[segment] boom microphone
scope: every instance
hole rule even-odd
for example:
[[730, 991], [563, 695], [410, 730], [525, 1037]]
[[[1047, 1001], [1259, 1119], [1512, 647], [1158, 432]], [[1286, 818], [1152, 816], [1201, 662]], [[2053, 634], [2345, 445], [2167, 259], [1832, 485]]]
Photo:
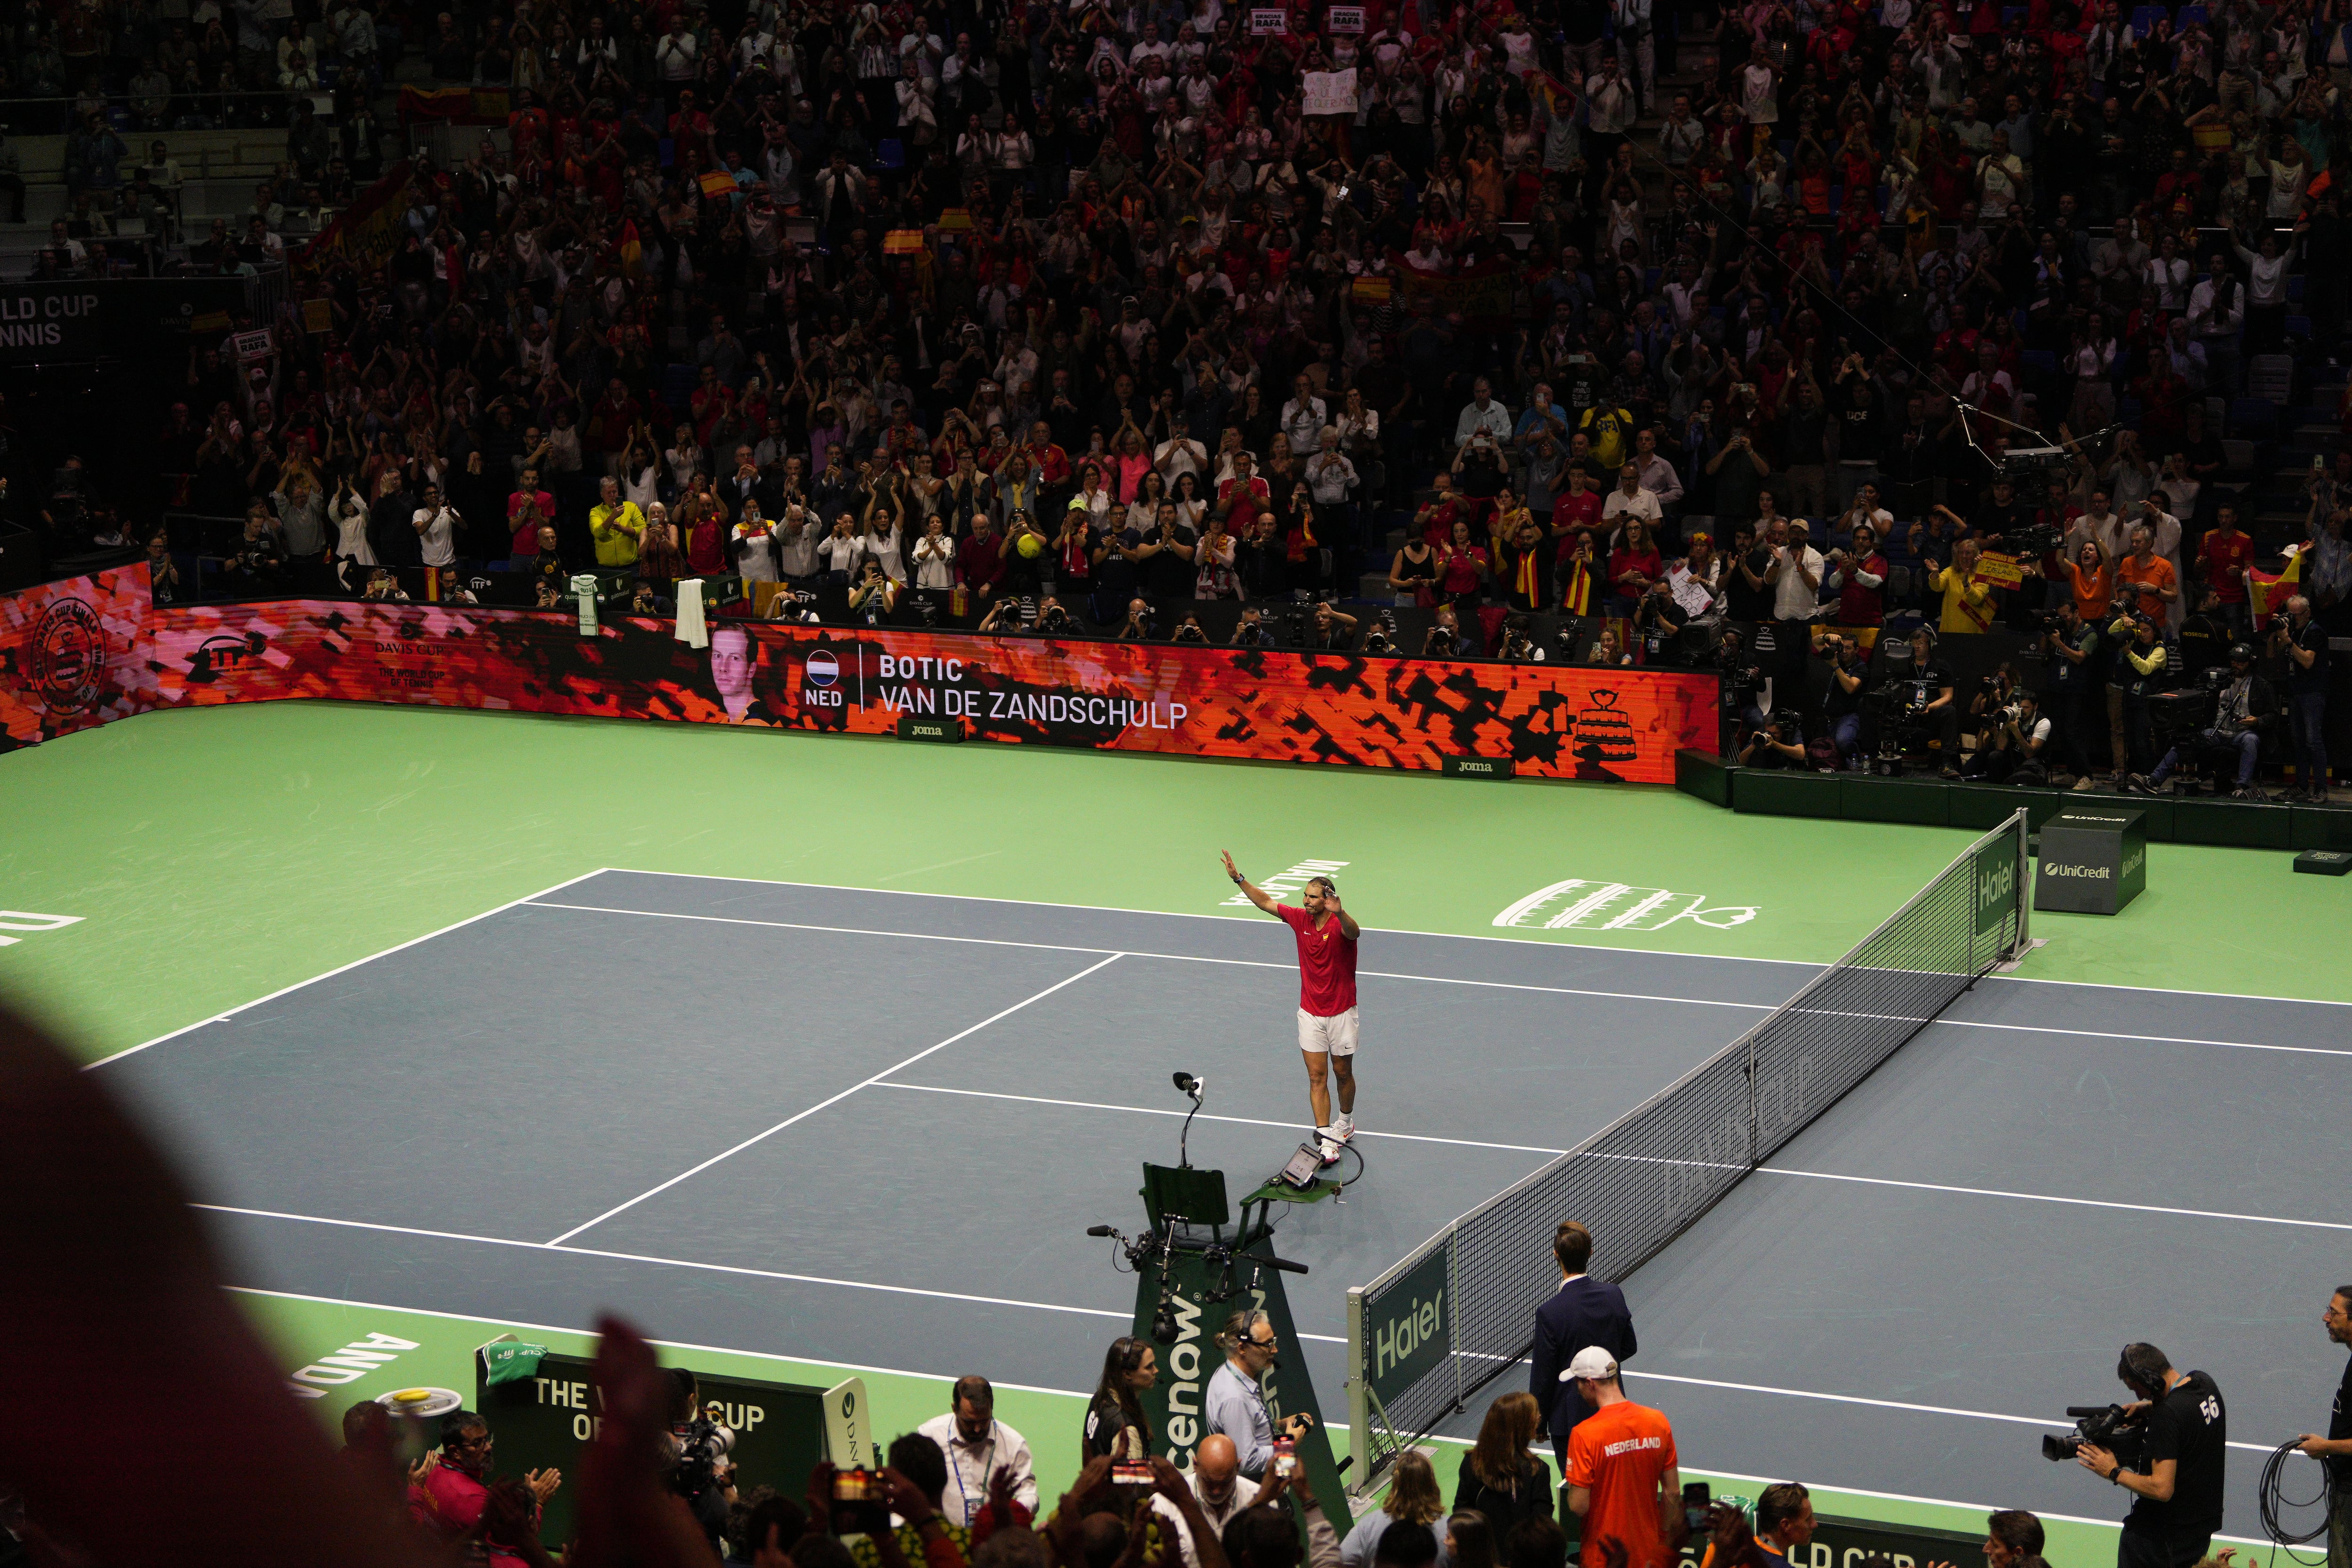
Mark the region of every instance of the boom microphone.
[[1114, 1227], [1108, 1225], [1098, 1225], [1087, 1227], [1086, 1234], [1091, 1237], [1100, 1238], [1112, 1237], [1117, 1234]]

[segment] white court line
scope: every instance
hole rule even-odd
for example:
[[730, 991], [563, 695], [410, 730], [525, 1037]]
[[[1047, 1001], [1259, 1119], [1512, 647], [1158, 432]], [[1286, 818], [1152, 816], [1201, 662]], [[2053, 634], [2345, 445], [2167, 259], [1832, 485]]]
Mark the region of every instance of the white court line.
[[634, 1262], [814, 1285], [837, 1287], [987, 1305], [1021, 1308], [1128, 1321], [1129, 1313], [870, 1282], [541, 1242], [210, 1204], [191, 1204], [196, 1209], [246, 1216], [544, 1252]]
[[[1624, 1369], [1625, 1376], [1710, 1388], [1874, 1407], [1913, 1413], [2034, 1426], [2065, 1430], [2074, 1424], [2070, 1420], [2038, 1418], [2007, 1414], [1769, 1386], [1647, 1372], [1629, 1366]], [[2267, 1454], [2273, 1451], [2273, 1445], [2231, 1442], [2227, 1447]]]
[[1020, 1010], [1091, 975], [1124, 955], [1115, 952], [1087, 968], [1027, 997], [838, 1093], [720, 1152], [551, 1239], [549, 1246], [559, 1246], [584, 1232], [814, 1114], [968, 1037]]
[[2292, 1053], [2352, 1057], [2352, 1049], [2269, 1044], [2264, 1043], [2062, 1028], [2046, 1026], [1997, 1023], [1945, 1016], [1933, 1021], [1968, 1027], [2146, 1043], [2163, 1043]]
[[[1115, 951], [1076, 944], [1021, 942], [1014, 940], [826, 925], [535, 900], [532, 907], [577, 911], [821, 932], [1089, 953]], [[1550, 986], [1360, 969], [1359, 978], [1383, 978], [1569, 995], [1768, 1011], [1776, 1004], [1759, 1004], [1594, 989]], [[1295, 971], [1295, 963], [1130, 950], [1118, 950], [1120, 956], [1151, 960]]]
[[[930, 1085], [883, 1081], [876, 1087], [1121, 1113], [1184, 1118], [1189, 1113], [1183, 1110], [1125, 1106]], [[1359, 1129], [1355, 1137], [1383, 1138], [1497, 1151], [1532, 1153], [1556, 1157], [1567, 1151], [1548, 1148], [1363, 1130]], [[1197, 1121], [1282, 1129], [1293, 1131], [1307, 1131], [1298, 1123], [1200, 1113]]]
[[83, 1071], [100, 1067], [211, 1024], [226, 1022], [237, 1015], [300, 989], [373, 962], [603, 874], [606, 868], [598, 868], [517, 899], [284, 987], [247, 1003], [87, 1064]]
[[[1076, 952], [1108, 952], [1113, 950], [1073, 944], [819, 924], [558, 902], [534, 898], [532, 907], [585, 912], [831, 933]], [[1359, 976], [1548, 994], [1769, 1012], [1782, 1005], [1558, 986], [1363, 970]], [[1946, 1016], [1924, 1021], [1963, 1027], [2147, 1043], [2161, 1043], [2294, 1053], [2352, 1057], [2352, 1050], [1976, 1021]], [[1292, 963], [1129, 950], [1125, 956], [1151, 960], [1208, 963], [1288, 971]], [[1799, 1010], [1828, 1016], [1922, 1022], [1915, 1018], [1819, 1008]]]
[[[1255, 923], [1256, 918], [1178, 910], [1150, 910], [918, 890], [618, 868], [604, 868], [617, 874], [869, 893], [891, 896], [1073, 910], [1092, 913], [1123, 913], [1158, 917], [1213, 921], [1230, 924]], [[1381, 931], [1392, 934], [1470, 942], [1494, 942], [1559, 952], [1702, 958], [1822, 970], [1828, 963], [1762, 958], [1738, 954], [1713, 954], [1664, 950], [1469, 933], [1424, 931], [1408, 928], [1381, 927]]]
[[2200, 1217], [2338, 1231], [2352, 1231], [2352, 1224], [2084, 1198], [2076, 1196], [1981, 1188], [1761, 1165], [1755, 1172], [1760, 1173], [1954, 1194], [1963, 1195], [2014, 1199], [2188, 1217]]
[[[638, 1263], [782, 1281], [1059, 1313], [1131, 1321], [1132, 1313], [796, 1273], [546, 1242], [541, 1242], [205, 1203], [191, 1203], [190, 1208], [228, 1215], [566, 1255]], [[1347, 1342], [1342, 1336], [1294, 1333], [1294, 1338], [1339, 1344]]]
[[[617, 874], [785, 887], [989, 903], [1027, 904], [1038, 907], [1248, 923], [1252, 917], [1075, 904], [1053, 900], [1022, 900], [914, 890], [622, 868], [603, 868]], [[1832, 961], [1801, 961], [1719, 952], [1704, 952], [1457, 932], [1433, 932], [1406, 928], [1379, 927], [1392, 934], [1470, 942], [1493, 942], [1554, 951], [1691, 958], [1803, 968], [1817, 972], [1827, 968]], [[2265, 1001], [2304, 1005], [2352, 1007], [2352, 1002], [2266, 994], [2152, 988], [2011, 974], [1985, 976], [1985, 981], [2131, 991], [2150, 995], [2189, 995], [2236, 1001]]]

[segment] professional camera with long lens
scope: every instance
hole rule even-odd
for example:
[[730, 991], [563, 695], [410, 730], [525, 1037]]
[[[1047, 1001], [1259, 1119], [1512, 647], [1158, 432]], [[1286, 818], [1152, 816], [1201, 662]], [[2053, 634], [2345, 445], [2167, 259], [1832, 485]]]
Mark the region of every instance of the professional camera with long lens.
[[1069, 615], [1058, 603], [1046, 605], [1038, 616], [1035, 629], [1042, 635], [1059, 635], [1068, 633], [1073, 629]]
[[2064, 1436], [2044, 1434], [2040, 1440], [2043, 1458], [2056, 1463], [2074, 1458], [2086, 1443], [2112, 1453], [2125, 1468], [2137, 1469], [2145, 1450], [2146, 1429], [2119, 1405], [2098, 1406], [2068, 1406], [2064, 1414], [2076, 1419], [2074, 1427]]
[[1171, 637], [1171, 643], [1205, 646], [1209, 640], [1204, 629], [1195, 621], [1188, 619], [1175, 629]]
[[1384, 608], [1380, 611], [1374, 623], [1367, 631], [1362, 651], [1369, 654], [1391, 654], [1397, 652], [1397, 629], [1393, 611]]

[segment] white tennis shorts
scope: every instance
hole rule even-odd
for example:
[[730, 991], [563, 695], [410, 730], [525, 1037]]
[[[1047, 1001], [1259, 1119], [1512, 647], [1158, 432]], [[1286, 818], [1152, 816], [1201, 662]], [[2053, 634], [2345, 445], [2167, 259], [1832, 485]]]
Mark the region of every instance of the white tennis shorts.
[[1302, 1009], [1297, 1014], [1300, 1049], [1306, 1053], [1351, 1057], [1357, 1052], [1359, 1030], [1358, 1008], [1352, 1006], [1341, 1014], [1329, 1016], [1316, 1016]]

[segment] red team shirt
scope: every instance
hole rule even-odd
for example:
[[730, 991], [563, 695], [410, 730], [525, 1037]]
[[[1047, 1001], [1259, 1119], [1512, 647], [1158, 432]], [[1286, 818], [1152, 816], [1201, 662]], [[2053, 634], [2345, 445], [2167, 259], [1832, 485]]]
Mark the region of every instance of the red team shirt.
[[1356, 983], [1357, 941], [1344, 936], [1339, 918], [1331, 915], [1319, 930], [1314, 917], [1302, 908], [1278, 904], [1275, 911], [1293, 930], [1297, 942], [1301, 982], [1300, 1009], [1312, 1016], [1328, 1017], [1344, 1014], [1357, 1005]]

